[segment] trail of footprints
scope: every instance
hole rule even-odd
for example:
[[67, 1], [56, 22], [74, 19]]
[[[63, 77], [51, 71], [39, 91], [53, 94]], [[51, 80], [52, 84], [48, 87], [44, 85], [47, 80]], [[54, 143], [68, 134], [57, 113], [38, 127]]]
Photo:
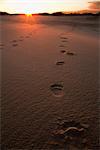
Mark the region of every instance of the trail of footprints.
[[[48, 143], [51, 149], [59, 149], [74, 150], [74, 148], [78, 150], [87, 150], [89, 146], [90, 141], [89, 141], [87, 137], [89, 125], [74, 121], [75, 120], [70, 121], [62, 120], [61, 119], [56, 122], [56, 129], [53, 130], [51, 134], [51, 139]], [[63, 97], [64, 95], [64, 89], [63, 82], [58, 82], [56, 83], [51, 85], [50, 88], [50, 89], [55, 97]], [[59, 47], [61, 48], [60, 53], [62, 53], [65, 57], [65, 55], [72, 56], [76, 55], [75, 53], [71, 51], [67, 51], [65, 50], [66, 46], [67, 41], [68, 43], [68, 38], [64, 36], [61, 36], [60, 38], [62, 43]], [[64, 65], [66, 61], [62, 60], [61, 61], [57, 61], [55, 65], [60, 66]]]
[[[86, 124], [82, 124], [73, 120], [68, 122], [69, 121], [64, 121], [60, 119], [60, 120], [57, 121], [57, 124], [56, 129], [54, 129], [51, 136], [51, 140], [48, 143], [52, 150], [53, 149], [60, 149], [64, 148], [65, 149], [71, 150], [74, 149], [69, 146], [73, 145], [79, 149], [83, 149], [86, 148], [86, 150], [88, 146], [88, 142], [87, 135], [89, 126]], [[50, 89], [53, 94], [53, 96], [58, 97], [63, 97], [64, 95], [64, 89], [63, 82], [59, 82], [52, 84], [50, 87]], [[61, 48], [60, 53], [64, 55], [72, 56], [77, 55], [74, 52], [68, 51], [65, 50], [66, 46], [66, 43], [68, 43], [68, 38], [66, 36], [62, 36], [61, 34], [60, 39], [62, 43], [58, 46]], [[20, 36], [18, 40], [12, 40], [11, 43], [13, 47], [17, 47], [19, 43], [20, 42], [24, 41], [25, 38], [30, 38], [31, 35], [32, 37], [32, 33], [30, 33], [26, 36]], [[64, 65], [65, 63], [65, 61], [63, 60], [55, 62], [55, 65], [60, 66]], [[4, 48], [4, 44], [2, 43], [0, 43], [0, 49], [2, 49]]]
[[[9, 41], [9, 45], [10, 43], [12, 47], [17, 47], [20, 43], [21, 42], [22, 42], [26, 39], [28, 39], [32, 37], [33, 33], [36, 33], [37, 31], [38, 30], [34, 30], [32, 31], [25, 36], [19, 36], [19, 38], [18, 39], [14, 39], [11, 41]], [[5, 48], [3, 47], [7, 45], [4, 45], [1, 41], [0, 43], [0, 50], [3, 50]]]
[[[33, 32], [28, 33], [28, 35], [24, 36], [19, 36], [19, 38], [17, 39], [15, 39], [9, 42], [13, 47], [17, 47], [20, 43], [21, 42], [22, 42], [26, 39], [30, 38], [33, 34], [35, 31], [31, 31]], [[1, 42], [0, 43], [0, 49], [3, 49], [5, 45]]]
[[19, 43], [19, 42], [23, 42], [25, 38], [26, 39], [27, 39], [31, 37], [32, 35], [32, 33], [30, 33], [26, 36], [20, 36], [18, 40], [12, 40], [11, 42], [13, 47], [17, 47]]
[[[68, 42], [68, 38], [64, 35], [61, 35], [60, 37], [61, 43], [62, 44], [58, 46], [61, 48], [60, 53], [65, 54], [70, 56], [74, 56], [76, 54], [70, 51], [66, 51], [65, 49], [67, 45], [65, 44]], [[60, 97], [64, 95], [65, 94], [61, 94], [64, 93], [63, 90], [64, 88], [62, 84], [60, 84], [58, 83], [60, 82], [56, 83], [52, 85], [51, 86], [50, 88], [53, 94], [53, 95], [57, 97], [57, 96]], [[61, 66], [65, 64], [65, 61], [63, 60], [59, 61], [57, 61], [56, 64], [57, 66]]]
[[[19, 44], [19, 42], [23, 42], [25, 37], [24, 36], [20, 36], [18, 40], [15, 39], [15, 40], [10, 41], [10, 42], [13, 47], [17, 47]], [[3, 49], [5, 45], [4, 44], [0, 44], [0, 49]]]

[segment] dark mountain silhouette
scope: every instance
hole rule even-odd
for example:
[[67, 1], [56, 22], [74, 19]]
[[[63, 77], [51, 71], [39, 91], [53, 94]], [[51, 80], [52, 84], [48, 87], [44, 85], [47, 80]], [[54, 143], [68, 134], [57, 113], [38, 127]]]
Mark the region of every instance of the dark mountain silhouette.
[[40, 15], [47, 16], [51, 14], [47, 13], [38, 13], [38, 15]]
[[54, 16], [62, 16], [66, 14], [62, 12], [61, 12], [55, 12], [51, 14]]
[[0, 12], [0, 15], [9, 15], [9, 13], [5, 12]]

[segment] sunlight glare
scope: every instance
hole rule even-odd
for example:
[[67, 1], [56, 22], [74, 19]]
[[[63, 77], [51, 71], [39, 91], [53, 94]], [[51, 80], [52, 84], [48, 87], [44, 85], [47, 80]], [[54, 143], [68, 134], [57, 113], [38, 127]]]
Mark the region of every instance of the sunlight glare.
[[31, 14], [24, 14], [28, 17], [31, 17], [33, 15]]

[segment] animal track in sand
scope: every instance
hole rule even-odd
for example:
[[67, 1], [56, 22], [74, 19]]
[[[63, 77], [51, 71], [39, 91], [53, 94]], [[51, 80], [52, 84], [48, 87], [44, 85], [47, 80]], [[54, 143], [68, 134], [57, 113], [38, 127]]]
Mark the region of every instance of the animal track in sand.
[[64, 43], [69, 41], [65, 40], [62, 40], [63, 41], [60, 41]]
[[26, 36], [25, 38], [30, 38], [30, 36]]
[[14, 44], [11, 45], [14, 47], [18, 46], [17, 42], [19, 42], [17, 40], [14, 40], [10, 41]]
[[18, 46], [17, 42], [16, 44], [11, 45], [14, 47]]
[[17, 40], [13, 40], [10, 42], [15, 43], [17, 42]]
[[60, 39], [61, 39], [65, 40], [69, 38], [65, 37], [60, 37]]
[[66, 51], [64, 50], [59, 51], [62, 53], [66, 53]]
[[0, 44], [0, 49], [3, 49], [4, 48], [4, 44]]
[[64, 95], [63, 88], [64, 88], [62, 84], [60, 83], [56, 83], [50, 86], [50, 90], [51, 90], [54, 96], [58, 97], [62, 97]]
[[87, 136], [89, 125], [87, 124], [82, 124], [79, 122], [75, 122], [74, 120], [72, 121], [61, 121], [61, 120], [58, 122], [58, 126], [56, 128], [52, 133], [52, 139], [49, 143], [50, 146], [51, 144], [52, 148], [56, 146], [57, 146], [58, 149], [62, 147], [63, 148], [68, 148], [69, 146], [73, 146], [79, 149], [88, 148], [88, 141]]
[[62, 65], [66, 62], [62, 61], [58, 61], [57, 63], [56, 61], [56, 65]]
[[68, 53], [66, 54], [72, 56], [76, 54], [73, 52], [66, 52]]

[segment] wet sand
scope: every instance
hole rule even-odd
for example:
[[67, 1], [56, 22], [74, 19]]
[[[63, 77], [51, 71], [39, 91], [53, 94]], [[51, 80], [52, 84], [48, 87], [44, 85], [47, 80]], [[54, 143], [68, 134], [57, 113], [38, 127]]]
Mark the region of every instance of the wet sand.
[[97, 32], [96, 34], [92, 33], [92, 28], [89, 32], [80, 29], [76, 26], [67, 25], [60, 22], [60, 17], [56, 19], [57, 24], [53, 23], [54, 18], [45, 18], [45, 22], [42, 22], [43, 18], [34, 17], [26, 20], [24, 17], [22, 22], [21, 19], [11, 17], [2, 19], [0, 26], [1, 34], [0, 49], [2, 58], [1, 62], [2, 72], [2, 99], [1, 103], [2, 107], [1, 116], [1, 132], [2, 142], [1, 146], [2, 150], [40, 150], [38, 149], [47, 150], [99, 150], [99, 124], [98, 101], [99, 97], [98, 93], [99, 85], [98, 86], [99, 78], [99, 42]]

